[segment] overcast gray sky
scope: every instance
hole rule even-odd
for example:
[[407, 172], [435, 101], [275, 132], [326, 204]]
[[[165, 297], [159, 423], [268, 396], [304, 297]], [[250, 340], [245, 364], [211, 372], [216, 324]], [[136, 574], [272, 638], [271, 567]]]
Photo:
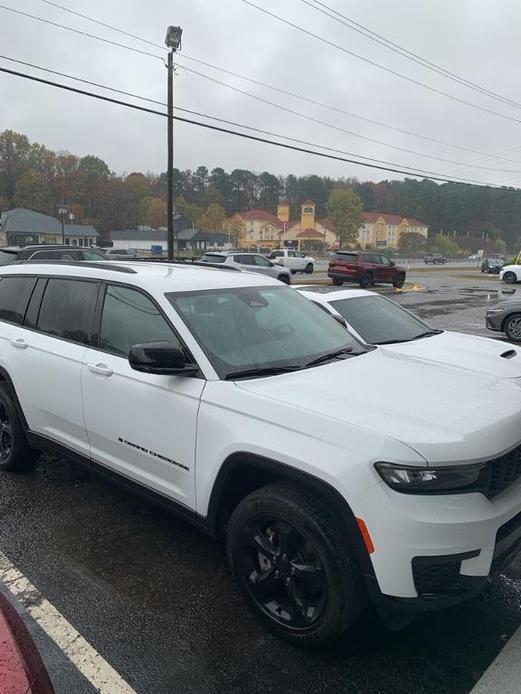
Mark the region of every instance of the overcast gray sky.
[[[180, 24], [185, 32], [178, 62], [252, 93], [336, 126], [431, 156], [467, 163], [480, 159], [475, 154], [426, 141], [303, 102], [188, 61], [183, 55], [194, 57], [371, 119], [489, 154], [520, 146], [521, 122], [510, 121], [461, 104], [373, 67], [263, 14], [238, 0], [55, 0], [61, 4], [162, 44], [167, 24]], [[394, 3], [387, 0], [322, 0], [347, 16], [431, 61], [513, 100], [519, 99], [521, 4], [516, 0], [403, 0]], [[166, 165], [166, 123], [163, 119], [0, 74], [0, 130], [11, 128], [52, 149], [100, 156], [117, 173], [136, 171], [162, 172]], [[505, 173], [456, 166], [374, 144], [269, 106], [179, 68], [175, 84], [175, 105], [361, 155], [438, 172], [445, 172], [491, 183], [521, 184], [521, 165], [487, 158], [479, 164], [517, 172]], [[160, 60], [141, 55], [20, 16], [0, 9], [1, 54], [164, 101], [166, 94], [166, 71]], [[288, 151], [176, 123], [175, 142], [175, 165], [181, 168], [209, 167], [245, 168], [261, 172], [354, 176], [366, 181], [398, 176]], [[443, 91], [521, 120], [521, 110], [449, 81], [372, 42], [304, 4], [301, 0], [253, 0], [257, 4], [357, 53]], [[36, 0], [4, 0], [7, 6], [158, 54], [162, 52]], [[0, 65], [47, 77], [34, 69], [19, 68], [0, 58]], [[505, 157], [521, 160], [521, 148]]]

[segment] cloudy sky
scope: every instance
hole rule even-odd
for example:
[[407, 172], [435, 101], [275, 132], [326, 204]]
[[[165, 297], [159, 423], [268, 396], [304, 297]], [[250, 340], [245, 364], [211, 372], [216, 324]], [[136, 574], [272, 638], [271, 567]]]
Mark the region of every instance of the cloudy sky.
[[[240, 0], [55, 0], [60, 4], [162, 45], [168, 24], [183, 26], [183, 42], [175, 84], [175, 105], [350, 153], [415, 168], [497, 184], [521, 185], [521, 108], [490, 97], [436, 74], [353, 31], [299, 0], [251, 0], [258, 5], [346, 49], [419, 82], [503, 115], [496, 115], [468, 106], [375, 67], [261, 12]], [[327, 5], [412, 52], [453, 73], [511, 100], [519, 99], [521, 6], [517, 0], [420, 0], [363, 0], [320, 0]], [[166, 164], [165, 119], [0, 74], [0, 130], [11, 128], [55, 150], [67, 150], [79, 155], [96, 154], [116, 172], [163, 171]], [[6, 56], [162, 101], [166, 95], [166, 69], [159, 58], [138, 54], [0, 9], [0, 65], [49, 78], [45, 73], [8, 62]], [[398, 176], [248, 141], [183, 124], [175, 124], [175, 163], [179, 168], [217, 167], [286, 173], [352, 176], [368, 181]], [[39, 0], [5, 0], [6, 6], [162, 56], [164, 51], [89, 22]], [[285, 95], [189, 60], [195, 58], [348, 112], [352, 116]], [[312, 120], [264, 103], [188, 71], [183, 66], [316, 120]], [[363, 117], [447, 143], [440, 144], [364, 121]], [[386, 143], [379, 144], [348, 134], [345, 130]], [[438, 159], [474, 164], [464, 168]], [[504, 152], [503, 159], [477, 155]], [[419, 154], [401, 151], [386, 145], [403, 148]]]

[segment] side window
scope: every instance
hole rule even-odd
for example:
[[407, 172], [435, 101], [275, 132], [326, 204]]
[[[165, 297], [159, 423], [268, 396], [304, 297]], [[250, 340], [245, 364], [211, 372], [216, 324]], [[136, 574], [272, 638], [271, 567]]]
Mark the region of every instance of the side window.
[[105, 350], [126, 358], [132, 345], [160, 341], [165, 341], [182, 350], [182, 345], [153, 302], [141, 292], [131, 288], [112, 285], [107, 288], [102, 315], [101, 330], [101, 348]]
[[32, 292], [36, 283], [37, 278], [28, 276], [20, 276], [18, 277], [2, 277], [0, 280], [0, 320], [21, 324]]
[[381, 263], [386, 266], [390, 266], [391, 265], [391, 261], [385, 256], [381, 256]]
[[292, 250], [289, 250], [288, 253], [288, 257], [294, 257], [296, 256], [296, 252]]
[[238, 262], [245, 265], [254, 265], [255, 263], [254, 257], [250, 255], [240, 255], [239, 258]]
[[47, 278], [39, 278], [35, 287], [32, 293], [26, 313], [23, 325], [27, 328], [36, 329], [41, 302], [47, 283]]
[[262, 256], [253, 256], [254, 263], [256, 266], [265, 267], [271, 267], [272, 264], [269, 260]]
[[98, 292], [98, 283], [83, 280], [67, 279], [50, 279], [47, 284], [40, 310], [37, 327], [39, 331], [61, 338], [87, 345], [92, 344], [92, 327], [94, 311]]

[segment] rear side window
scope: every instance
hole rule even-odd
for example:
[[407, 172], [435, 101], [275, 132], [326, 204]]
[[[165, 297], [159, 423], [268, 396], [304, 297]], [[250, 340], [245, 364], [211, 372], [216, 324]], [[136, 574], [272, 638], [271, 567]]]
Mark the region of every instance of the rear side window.
[[340, 261], [352, 263], [356, 263], [358, 261], [358, 257], [356, 254], [342, 253], [336, 253], [334, 257], [335, 260]]
[[37, 278], [28, 276], [24, 277], [4, 277], [0, 279], [0, 320], [21, 324], [32, 292], [36, 283]]
[[220, 255], [205, 254], [202, 258], [201, 260], [204, 262], [213, 263], [224, 263], [226, 259], [226, 256]]
[[157, 307], [147, 296], [132, 288], [117, 286], [108, 286], [103, 309], [101, 329], [101, 348], [105, 350], [126, 358], [132, 345], [161, 341], [166, 341], [178, 348], [182, 348], [179, 341]]
[[63, 279], [50, 279], [47, 285], [40, 310], [38, 322], [38, 330], [54, 336], [87, 345], [92, 345], [92, 325], [98, 290], [98, 283], [81, 280]]

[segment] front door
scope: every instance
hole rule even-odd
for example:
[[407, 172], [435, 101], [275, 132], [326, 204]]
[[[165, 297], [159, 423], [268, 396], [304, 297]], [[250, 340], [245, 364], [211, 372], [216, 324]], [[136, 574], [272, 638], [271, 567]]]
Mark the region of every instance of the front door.
[[183, 348], [179, 338], [152, 298], [135, 288], [109, 284], [106, 288], [100, 327], [99, 348], [88, 349], [84, 357], [82, 376], [85, 424], [91, 444], [91, 452], [93, 460], [190, 508], [195, 508], [195, 456], [197, 412], [205, 381], [200, 378], [174, 375], [157, 375], [138, 372], [131, 368], [128, 359], [131, 345], [159, 341], [166, 341], [177, 347]]

